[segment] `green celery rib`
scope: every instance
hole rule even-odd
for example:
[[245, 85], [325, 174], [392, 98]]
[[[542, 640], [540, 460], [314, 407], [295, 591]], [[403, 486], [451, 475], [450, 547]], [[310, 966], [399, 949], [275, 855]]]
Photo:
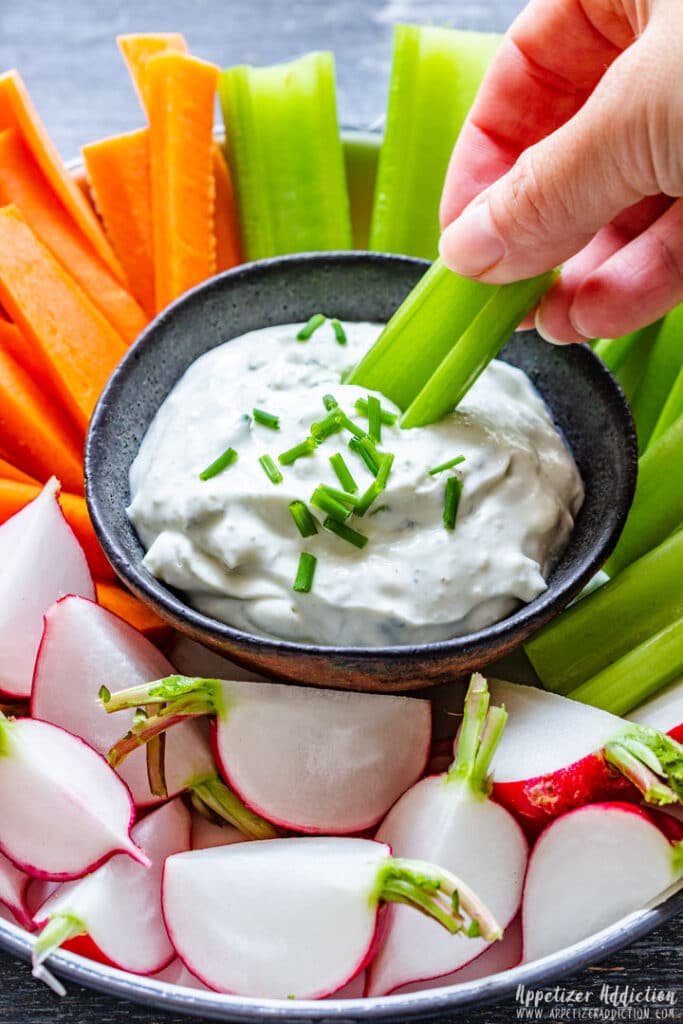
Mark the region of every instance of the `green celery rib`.
[[[671, 389], [653, 430], [648, 447], [654, 444], [683, 414], [683, 365], [682, 365]], [[680, 343], [683, 345], [683, 336]]]
[[395, 27], [393, 61], [385, 133], [379, 161], [370, 237], [370, 249], [434, 259], [437, 253], [439, 236], [439, 202], [450, 155], [485, 72], [501, 40], [500, 35], [400, 24]]
[[640, 458], [637, 484], [634, 499], [627, 522], [614, 551], [604, 566], [609, 575], [614, 576], [651, 549], [655, 547], [683, 523], [683, 414], [676, 421]]
[[626, 715], [655, 694], [683, 671], [683, 617], [672, 623], [586, 682], [569, 693], [569, 697], [619, 715]]
[[631, 403], [643, 377], [663, 321], [660, 320], [637, 332], [637, 340], [619, 367], [613, 371], [629, 402]]
[[375, 186], [381, 139], [380, 133], [354, 131], [353, 135], [342, 137], [347, 185], [350, 206], [353, 241], [353, 248], [358, 249], [368, 249]]
[[[434, 422], [454, 409], [489, 363], [497, 356], [512, 332], [550, 286], [557, 276], [554, 271], [530, 279], [499, 287], [476, 317], [471, 322], [425, 385], [412, 401], [400, 421], [401, 427], [408, 428], [421, 426]], [[413, 337], [413, 344], [419, 340]]]
[[[611, 372], [619, 378], [622, 371], [628, 376], [630, 372], [629, 363], [636, 362], [645, 353], [635, 385], [640, 378], [652, 344], [662, 322], [658, 321], [653, 324], [624, 336], [617, 338], [595, 340], [593, 350], [602, 360]], [[624, 381], [620, 381], [625, 390]], [[648, 339], [651, 340], [648, 348]]]
[[658, 333], [641, 379], [635, 391], [632, 401], [632, 409], [637, 429], [640, 452], [645, 451], [648, 445], [655, 426], [683, 364], [683, 304], [677, 307], [664, 318]]
[[350, 212], [344, 160], [337, 118], [333, 56], [329, 52], [315, 52], [286, 64], [258, 68], [242, 65], [222, 71], [219, 82], [219, 93], [226, 130], [226, 150], [235, 186], [241, 235], [246, 258], [250, 260], [293, 252], [350, 249], [352, 242]]
[[525, 652], [546, 689], [565, 695], [595, 675], [683, 615], [683, 531], [675, 534], [611, 580], [571, 606], [525, 644]]

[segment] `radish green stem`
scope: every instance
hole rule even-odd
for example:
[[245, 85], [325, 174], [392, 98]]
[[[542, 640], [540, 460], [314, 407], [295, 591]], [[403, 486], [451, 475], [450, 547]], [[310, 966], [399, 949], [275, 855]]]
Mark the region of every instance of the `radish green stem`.
[[191, 786], [193, 801], [198, 800], [222, 820], [234, 826], [244, 835], [255, 840], [276, 838], [281, 833], [271, 824], [248, 808], [243, 801], [216, 775], [197, 782]]
[[165, 733], [160, 733], [149, 741], [146, 746], [146, 762], [149, 787], [152, 794], [165, 800], [168, 796], [165, 773], [165, 755], [166, 737]]
[[33, 973], [36, 977], [36, 969], [54, 952], [67, 941], [82, 935], [86, 934], [87, 930], [83, 923], [73, 916], [66, 914], [57, 914], [50, 918], [48, 922], [37, 937], [34, 944], [32, 956]]
[[645, 800], [649, 803], [660, 806], [668, 805], [679, 802], [676, 795], [672, 789], [661, 781], [656, 774], [622, 743], [615, 743], [606, 745], [604, 752], [605, 759], [616, 767], [642, 793]]
[[503, 707], [490, 707], [490, 697], [486, 680], [481, 674], [475, 673], [471, 678], [464, 705], [463, 720], [457, 739], [454, 760], [446, 776], [446, 783], [465, 785], [476, 794], [488, 795], [490, 787], [488, 775], [492, 759], [502, 736], [508, 714]]

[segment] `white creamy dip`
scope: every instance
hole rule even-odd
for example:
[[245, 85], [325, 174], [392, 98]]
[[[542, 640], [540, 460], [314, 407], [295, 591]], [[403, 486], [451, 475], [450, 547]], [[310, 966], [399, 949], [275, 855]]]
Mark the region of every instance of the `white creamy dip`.
[[[348, 345], [339, 345], [328, 322], [306, 342], [295, 340], [300, 325], [285, 325], [249, 333], [203, 355], [188, 370], [158, 411], [130, 471], [132, 501], [127, 512], [147, 551], [143, 564], [159, 579], [183, 591], [192, 607], [251, 633], [322, 644], [368, 646], [430, 642], [477, 630], [502, 618], [546, 589], [545, 578], [565, 545], [584, 496], [579, 473], [544, 404], [524, 372], [499, 361], [491, 363], [452, 415], [428, 427], [407, 430], [384, 425], [379, 450], [396, 455], [386, 488], [363, 518], [352, 516], [347, 523], [369, 539], [362, 551], [321, 527], [324, 515], [311, 508], [321, 526], [316, 536], [301, 538], [287, 506], [296, 498], [308, 503], [318, 483], [341, 489], [328, 457], [340, 451], [363, 494], [374, 478], [359, 456], [349, 450], [347, 431], [331, 435], [312, 454], [280, 468], [284, 481], [273, 485], [257, 460], [267, 452], [273, 459], [308, 436], [311, 424], [326, 417], [323, 397], [329, 393], [358, 425], [368, 427], [353, 405], [369, 393], [361, 387], [339, 384], [342, 372], [360, 360], [382, 330], [380, 324], [345, 323]], [[443, 525], [446, 480], [455, 473], [464, 484], [454, 531]], [[292, 588], [302, 550], [318, 558], [311, 593], [296, 593]], [[200, 480], [199, 474], [230, 446], [238, 452], [238, 460], [212, 479]], [[280, 417], [279, 432], [245, 418], [255, 407]], [[462, 454], [464, 463], [432, 476], [428, 470]], [[382, 396], [382, 409], [399, 411]]]

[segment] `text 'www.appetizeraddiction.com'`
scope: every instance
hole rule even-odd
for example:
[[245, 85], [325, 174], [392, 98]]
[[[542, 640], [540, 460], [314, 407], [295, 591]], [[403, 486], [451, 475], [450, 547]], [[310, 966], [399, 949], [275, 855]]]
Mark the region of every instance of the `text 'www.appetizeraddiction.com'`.
[[563, 986], [551, 988], [529, 988], [523, 985], [518, 986], [514, 997], [517, 1003], [516, 1020], [521, 1021], [555, 1021], [559, 1022], [592, 1021], [606, 1022], [619, 1021], [667, 1021], [676, 1024], [683, 1021], [683, 1006], [679, 1002], [680, 991], [658, 987], [610, 984], [606, 983], [597, 990], [584, 990]]

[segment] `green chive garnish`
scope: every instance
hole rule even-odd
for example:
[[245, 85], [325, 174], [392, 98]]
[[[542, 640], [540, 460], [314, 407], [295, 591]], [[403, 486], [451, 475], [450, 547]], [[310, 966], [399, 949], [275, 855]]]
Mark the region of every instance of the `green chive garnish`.
[[[394, 414], [380, 406], [380, 419], [382, 424], [389, 426], [394, 425], [398, 418], [398, 414]], [[368, 402], [364, 399], [358, 399], [355, 403], [355, 408], [359, 414], [368, 417]]]
[[297, 340], [302, 341], [306, 341], [310, 339], [316, 330], [317, 330], [325, 323], [327, 318], [322, 314], [318, 313], [310, 317], [310, 318], [304, 327], [300, 329], [296, 336]]
[[315, 519], [303, 501], [296, 500], [291, 502], [288, 506], [291, 515], [302, 537], [314, 536], [318, 531], [317, 524]]
[[368, 542], [368, 538], [354, 530], [346, 524], [328, 516], [323, 522], [323, 526], [327, 529], [356, 547], [360, 549], [364, 548]]
[[228, 447], [218, 458], [199, 474], [200, 480], [205, 481], [216, 476], [237, 460], [238, 455], [234, 448]]
[[282, 453], [278, 457], [278, 462], [282, 465], [289, 465], [294, 463], [297, 459], [311, 455], [317, 447], [317, 443], [313, 437], [308, 437], [301, 442], [290, 449]]
[[346, 520], [351, 513], [351, 509], [347, 507], [333, 497], [320, 487], [317, 487], [310, 499], [312, 505], [336, 520], [342, 522]]
[[341, 453], [334, 453], [329, 460], [335, 473], [339, 479], [340, 483], [344, 490], [351, 493], [357, 493], [358, 487]]
[[319, 442], [336, 433], [340, 432], [342, 428], [341, 415], [338, 409], [332, 409], [323, 420], [313, 423], [310, 428], [312, 436]]
[[327, 411], [331, 411], [334, 409], [338, 408], [338, 404], [335, 398], [331, 394], [327, 394], [323, 396], [323, 403]]
[[297, 592], [306, 593], [310, 592], [312, 585], [317, 563], [316, 557], [307, 552], [302, 552], [299, 560], [297, 572], [293, 586], [293, 590]]
[[278, 484], [283, 481], [283, 476], [275, 464], [272, 458], [267, 454], [263, 454], [258, 461], [266, 474], [273, 484]]
[[255, 408], [252, 411], [255, 422], [274, 430], [280, 430], [280, 418], [277, 416], [266, 411]]
[[335, 318], [331, 320], [331, 324], [337, 343], [341, 345], [347, 345], [347, 336], [339, 320]]
[[341, 491], [326, 484], [320, 484], [319, 489], [333, 498], [341, 504], [350, 509], [354, 509], [358, 503], [358, 498], [346, 491]]
[[447, 479], [446, 488], [443, 521], [445, 527], [449, 530], [454, 530], [463, 485], [460, 479], [456, 476], [452, 476]]
[[346, 414], [341, 411], [339, 413], [341, 425], [357, 438], [367, 437], [366, 432], [352, 421]]
[[465, 461], [465, 456], [458, 456], [440, 465], [428, 470], [428, 474], [433, 476], [458, 465]]
[[368, 422], [369, 420], [368, 433], [369, 437], [376, 443], [381, 443], [381, 412], [379, 399], [375, 396], [369, 395], [367, 400], [368, 404]]
[[356, 515], [362, 517], [383, 491], [385, 489], [395, 456], [391, 453], [388, 453], [383, 456], [376, 478], [359, 500], [354, 510]]
[[377, 476], [379, 469], [381, 457], [372, 443], [367, 437], [360, 438], [354, 437], [349, 442], [349, 449], [360, 456], [362, 458], [370, 472]]

